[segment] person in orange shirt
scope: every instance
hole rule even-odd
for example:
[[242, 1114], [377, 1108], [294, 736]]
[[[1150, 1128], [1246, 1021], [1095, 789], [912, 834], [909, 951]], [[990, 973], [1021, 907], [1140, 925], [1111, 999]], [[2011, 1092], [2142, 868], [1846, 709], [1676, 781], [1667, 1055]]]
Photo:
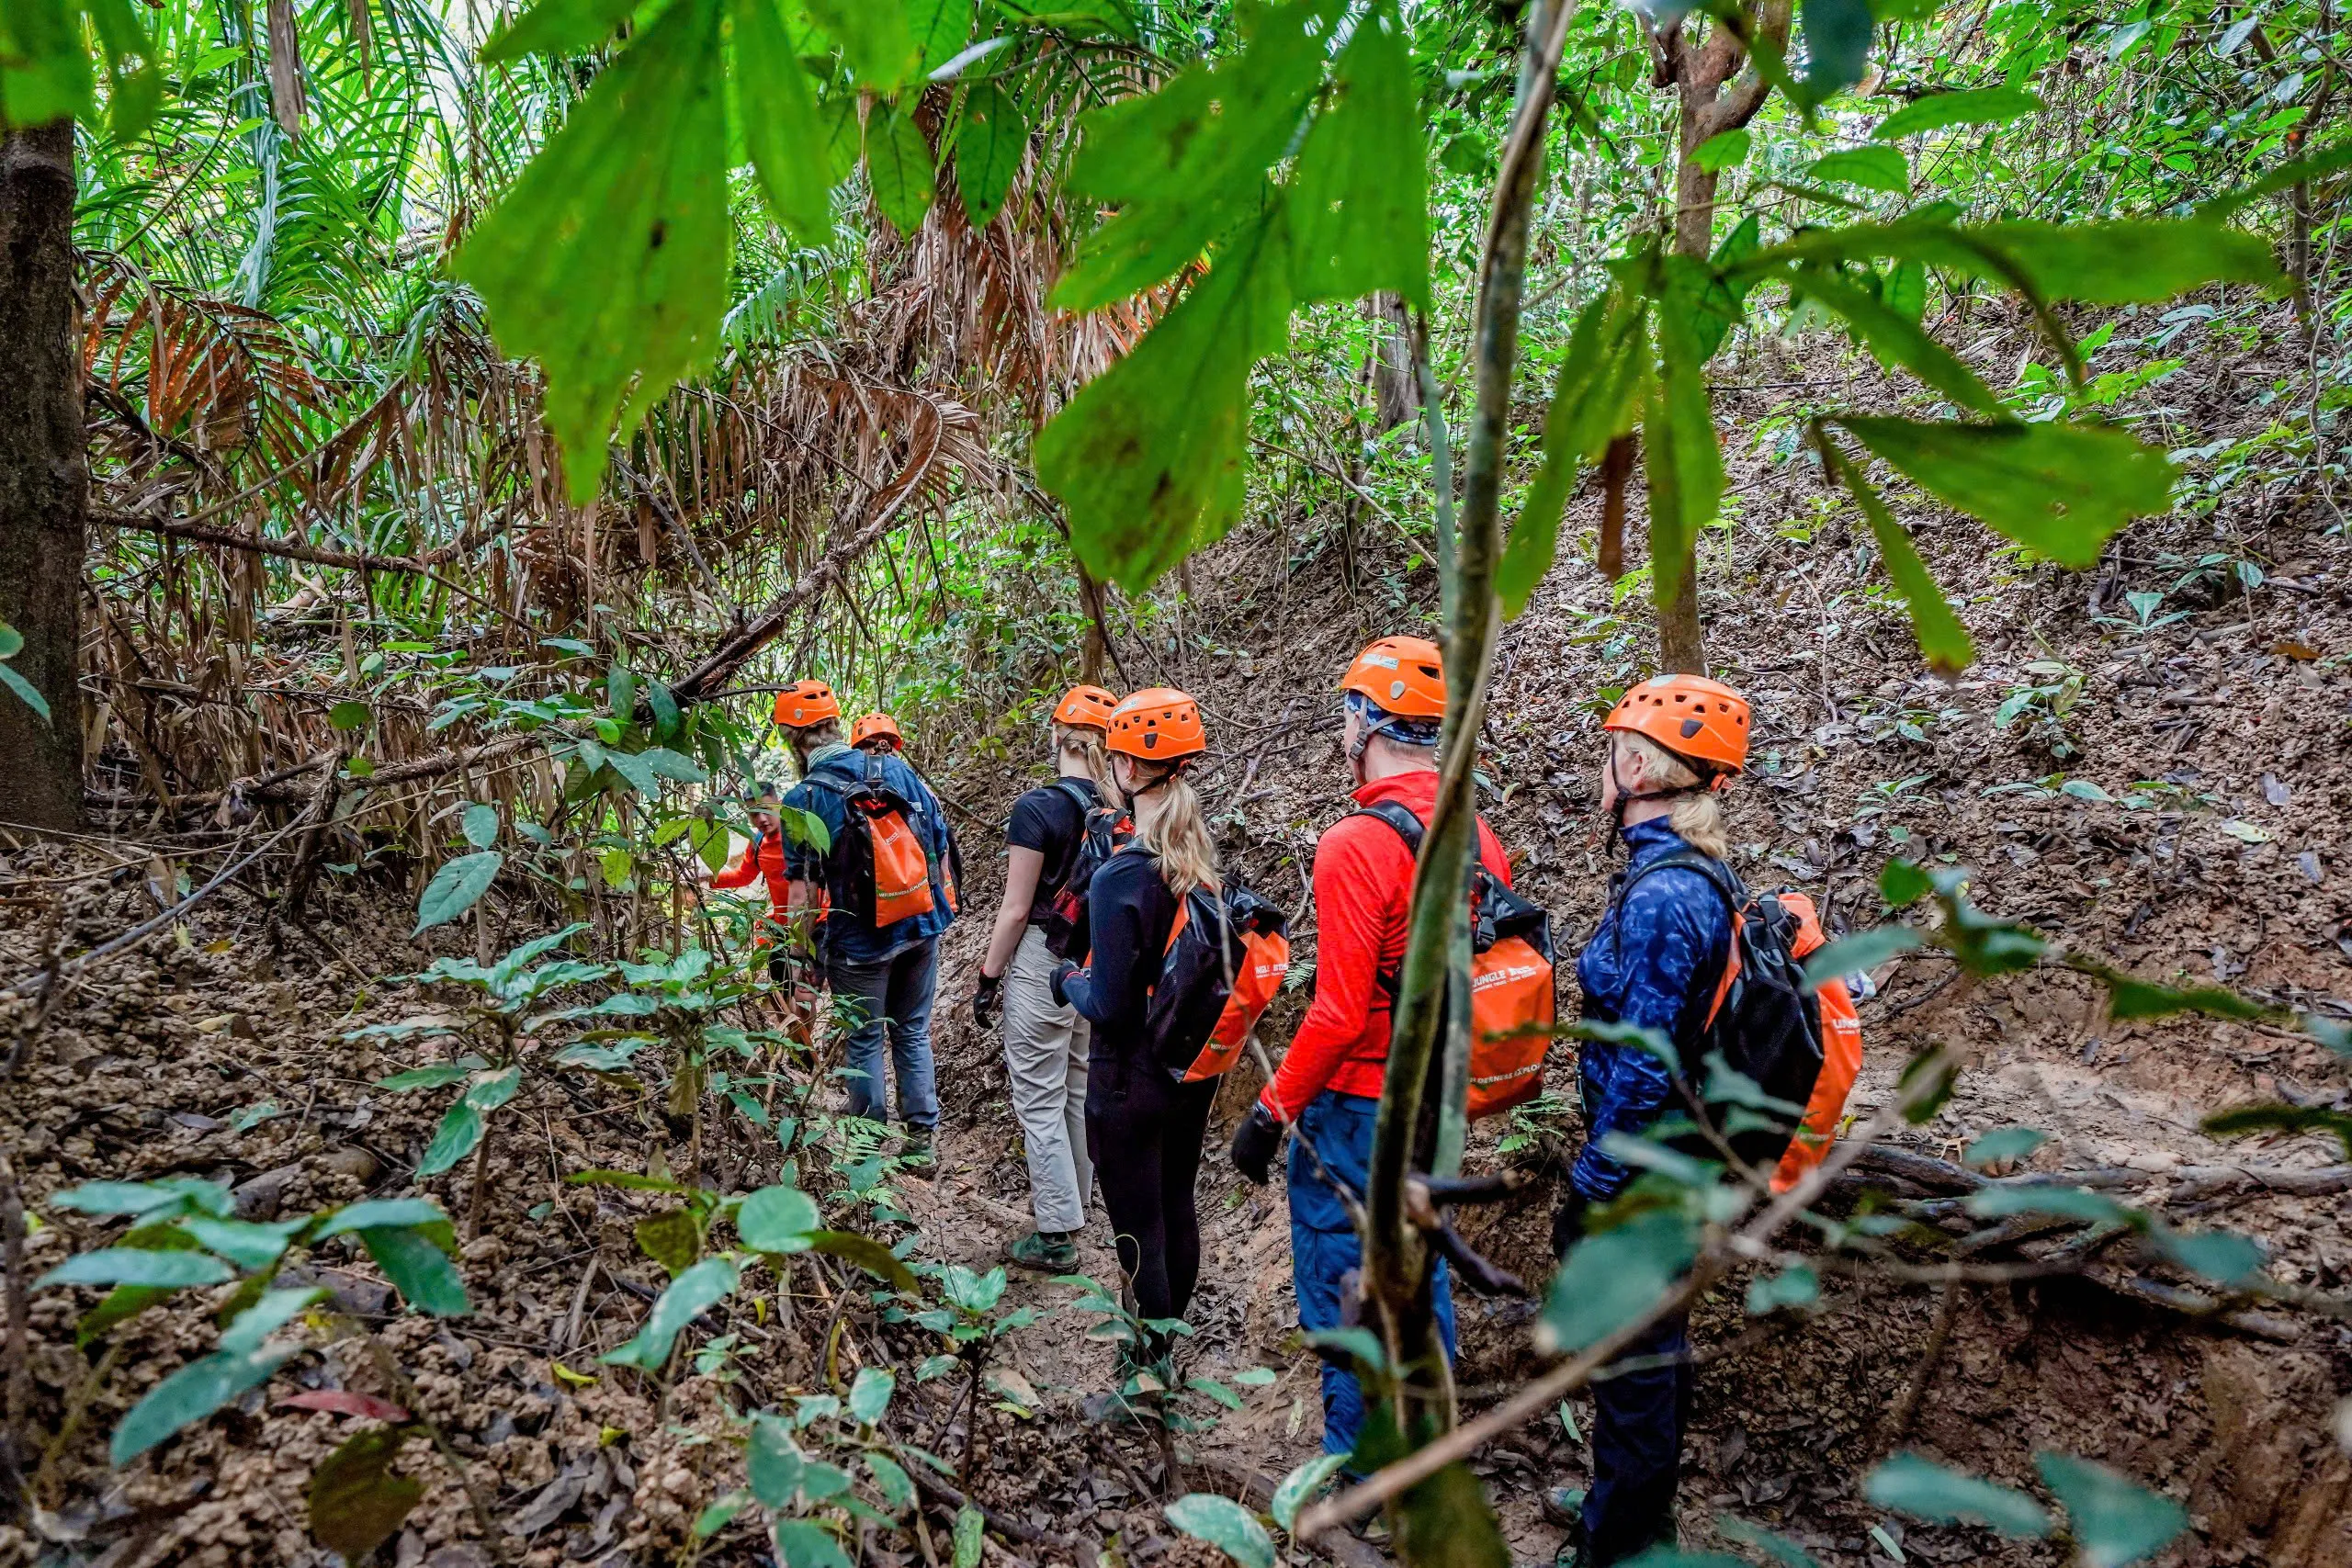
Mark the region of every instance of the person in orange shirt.
[[804, 1045], [812, 1038], [815, 994], [798, 976], [797, 927], [792, 908], [786, 840], [779, 814], [781, 801], [774, 788], [757, 786], [746, 792], [744, 802], [755, 835], [740, 860], [709, 878], [709, 886], [718, 890], [731, 891], [749, 887], [756, 881], [763, 881], [770, 907], [755, 922], [752, 942], [754, 962], [763, 953], [771, 980], [786, 988], [784, 1003], [786, 1030]]

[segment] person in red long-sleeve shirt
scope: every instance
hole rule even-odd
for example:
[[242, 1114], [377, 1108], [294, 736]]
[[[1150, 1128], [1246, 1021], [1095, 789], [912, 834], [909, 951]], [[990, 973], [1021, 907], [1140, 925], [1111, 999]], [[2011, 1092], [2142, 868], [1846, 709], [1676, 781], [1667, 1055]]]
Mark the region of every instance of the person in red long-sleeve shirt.
[[709, 877], [710, 887], [732, 892], [763, 880], [771, 908], [755, 922], [753, 941], [754, 962], [764, 952], [770, 976], [783, 990], [786, 1028], [805, 1044], [812, 1038], [815, 989], [798, 980], [794, 954], [796, 924], [791, 900], [787, 847], [779, 815], [780, 798], [773, 788], [756, 788], [744, 798], [754, 836], [741, 860]]
[[[1393, 996], [1407, 942], [1415, 855], [1396, 829], [1367, 809], [1384, 802], [1400, 802], [1427, 826], [1439, 783], [1437, 740], [1446, 699], [1439, 649], [1422, 638], [1388, 637], [1362, 650], [1341, 680], [1355, 808], [1317, 841], [1312, 873], [1318, 927], [1314, 997], [1281, 1065], [1233, 1139], [1232, 1162], [1251, 1181], [1266, 1182], [1285, 1126], [1295, 1124], [1320, 1161], [1294, 1145], [1286, 1172], [1300, 1323], [1310, 1330], [1340, 1325], [1345, 1277], [1362, 1268], [1362, 1245], [1349, 1215], [1349, 1200], [1362, 1201], [1390, 1041]], [[1351, 1453], [1363, 1416], [1362, 1395], [1353, 1375], [1327, 1362], [1322, 1370], [1326, 1453]], [[1442, 1258], [1433, 1285], [1434, 1305], [1449, 1356], [1455, 1345], [1450, 1284]], [[1501, 845], [1482, 818], [1477, 824], [1478, 853], [1486, 867], [1507, 886], [1510, 870]], [[1325, 1177], [1347, 1187], [1345, 1197]]]

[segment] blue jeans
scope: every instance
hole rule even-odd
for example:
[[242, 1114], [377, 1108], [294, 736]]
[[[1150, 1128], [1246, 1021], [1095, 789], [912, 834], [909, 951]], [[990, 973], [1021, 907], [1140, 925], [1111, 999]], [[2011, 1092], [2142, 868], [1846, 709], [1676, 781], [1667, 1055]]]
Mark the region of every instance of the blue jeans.
[[838, 1006], [850, 1013], [846, 1056], [850, 1114], [876, 1121], [887, 1121], [883, 1063], [886, 1040], [895, 1071], [900, 1120], [912, 1128], [935, 1127], [939, 1114], [930, 1024], [937, 976], [936, 939], [924, 939], [887, 958], [866, 964], [828, 959], [825, 976]]
[[[1340, 1326], [1343, 1301], [1357, 1290], [1350, 1277], [1362, 1271], [1363, 1246], [1338, 1192], [1318, 1174], [1304, 1145], [1311, 1139], [1325, 1168], [1360, 1200], [1366, 1185], [1378, 1100], [1326, 1090], [1308, 1103], [1301, 1112], [1288, 1156], [1288, 1196], [1293, 1235], [1295, 1288], [1301, 1325], [1310, 1331]], [[1354, 1374], [1327, 1361], [1321, 1366], [1325, 1453], [1346, 1454], [1354, 1450], [1363, 1418], [1363, 1395]], [[1439, 1258], [1432, 1281], [1433, 1309], [1449, 1361], [1456, 1352], [1455, 1325], [1447, 1265]]]
[[1693, 1381], [1686, 1314], [1675, 1314], [1652, 1326], [1622, 1354], [1626, 1360], [1673, 1357], [1669, 1364], [1602, 1376], [1592, 1383], [1595, 1409], [1591, 1440], [1594, 1477], [1581, 1511], [1587, 1562], [1611, 1564], [1673, 1538], [1673, 1504], [1679, 1483], [1682, 1439], [1692, 1404]]

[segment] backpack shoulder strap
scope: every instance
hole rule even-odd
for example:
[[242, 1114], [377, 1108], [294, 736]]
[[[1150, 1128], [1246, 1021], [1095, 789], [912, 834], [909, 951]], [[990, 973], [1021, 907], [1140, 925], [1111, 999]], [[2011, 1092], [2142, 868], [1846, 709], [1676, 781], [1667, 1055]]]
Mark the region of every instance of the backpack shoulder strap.
[[1736, 913], [1747, 901], [1746, 890], [1723, 863], [1687, 847], [1657, 858], [1622, 874], [1611, 901], [1622, 901], [1636, 884], [1654, 873], [1669, 868], [1684, 869], [1700, 874], [1723, 899], [1729, 909]]
[[1090, 792], [1082, 787], [1074, 780], [1064, 777], [1057, 777], [1050, 787], [1054, 788], [1072, 801], [1081, 812], [1081, 818], [1094, 808], [1097, 804]]
[[1424, 837], [1424, 825], [1413, 812], [1399, 801], [1383, 800], [1359, 808], [1349, 815], [1373, 817], [1387, 824], [1403, 840], [1410, 856], [1417, 858]]

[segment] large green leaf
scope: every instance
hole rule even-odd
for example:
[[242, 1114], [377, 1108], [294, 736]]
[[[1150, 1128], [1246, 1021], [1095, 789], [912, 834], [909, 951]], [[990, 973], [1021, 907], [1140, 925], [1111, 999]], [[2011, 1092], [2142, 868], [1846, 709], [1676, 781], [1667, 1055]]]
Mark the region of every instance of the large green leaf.
[[809, 13], [842, 50], [843, 55], [863, 89], [884, 92], [911, 81], [920, 73], [922, 62], [922, 47], [909, 23], [907, 0], [802, 0]]
[[480, 51], [483, 63], [503, 63], [534, 53], [573, 54], [587, 52], [604, 43], [638, 6], [639, 0], [542, 0], [493, 35]]
[[1821, 181], [1849, 183], [1899, 196], [1906, 193], [1909, 187], [1908, 162], [1898, 149], [1883, 145], [1869, 145], [1833, 152], [1815, 161], [1806, 172], [1811, 178]]
[[174, 1288], [223, 1283], [234, 1277], [234, 1270], [220, 1259], [201, 1252], [119, 1247], [97, 1249], [71, 1258], [34, 1280], [33, 1290], [67, 1285]]
[[418, 921], [413, 935], [453, 920], [470, 908], [492, 883], [503, 863], [503, 854], [494, 851], [481, 851], [445, 862], [428, 884], [418, 904]]
[[823, 1227], [816, 1201], [797, 1187], [778, 1185], [763, 1188], [745, 1197], [736, 1214], [736, 1227], [744, 1246], [763, 1253], [786, 1254], [809, 1249], [811, 1235]]
[[808, 1235], [809, 1248], [842, 1258], [901, 1290], [912, 1292], [918, 1288], [918, 1280], [906, 1264], [881, 1243], [859, 1233], [820, 1229]]
[[1803, 267], [1791, 274], [1792, 299], [1814, 299], [1842, 319], [1883, 365], [1907, 369], [1964, 410], [1997, 418], [2005, 412], [2000, 399], [1960, 359], [1928, 335], [1916, 319], [1891, 306], [1855, 281], [1827, 268]]
[[0, 685], [12, 693], [47, 724], [53, 723], [49, 704], [44, 696], [7, 662], [0, 662]]
[[2084, 1568], [2120, 1568], [2156, 1553], [2188, 1528], [2188, 1516], [2178, 1501], [2143, 1488], [2105, 1465], [2056, 1452], [2041, 1451], [2034, 1458], [2044, 1483], [2065, 1509]]
[[1697, 324], [1688, 313], [1668, 311], [1658, 320], [1658, 394], [1645, 419], [1644, 458], [1649, 488], [1653, 597], [1662, 616], [1674, 605], [1682, 577], [1677, 564], [1695, 551], [1701, 533], [1718, 514], [1724, 479], [1718, 435], [1694, 338]]
[[191, 1362], [164, 1379], [131, 1407], [114, 1430], [109, 1444], [109, 1459], [118, 1469], [193, 1423], [204, 1419], [248, 1390], [266, 1381], [279, 1365], [297, 1352], [295, 1347], [282, 1346], [217, 1351]]
[[576, 502], [593, 500], [606, 460], [606, 438], [616, 426], [625, 430], [676, 381], [712, 358], [727, 299], [732, 227], [728, 211], [720, 0], [678, 0], [634, 38], [469, 238], [457, 259], [457, 273], [482, 295], [498, 344], [510, 355], [538, 358], [547, 374], [546, 417], [561, 442], [568, 489]]
[[851, 1568], [850, 1561], [832, 1534], [818, 1524], [803, 1519], [778, 1519], [771, 1526], [777, 1559], [784, 1568]]
[[1195, 1492], [1165, 1505], [1163, 1511], [1170, 1523], [1179, 1530], [1216, 1548], [1244, 1568], [1273, 1568], [1275, 1554], [1272, 1540], [1254, 1516], [1238, 1503], [1219, 1494]]
[[157, 1182], [90, 1181], [54, 1192], [48, 1201], [50, 1206], [98, 1215], [151, 1215], [162, 1219], [157, 1211], [188, 1212], [192, 1209], [223, 1217], [231, 1213], [234, 1202], [228, 1188], [220, 1184], [185, 1178], [175, 1178]]
[[2047, 1536], [2052, 1525], [2044, 1508], [2029, 1495], [1936, 1463], [1910, 1451], [1890, 1457], [1871, 1471], [1864, 1482], [1864, 1494], [1872, 1504], [1937, 1523], [1980, 1523], [2013, 1539]]
[[424, 1228], [453, 1235], [451, 1222], [436, 1202], [424, 1199], [367, 1200], [332, 1211], [314, 1235], [314, 1240], [353, 1232], [392, 1227]]
[[80, 6], [73, 0], [11, 0], [0, 12], [0, 122], [19, 127], [42, 125], [68, 116], [86, 116], [93, 107], [94, 82], [89, 57], [81, 35]]
[[1083, 116], [1084, 138], [1069, 180], [1078, 189], [1122, 209], [1083, 243], [1077, 261], [1057, 285], [1050, 301], [1066, 310], [1093, 309], [1160, 283], [1192, 265], [1213, 242], [1239, 227], [1263, 229], [1265, 172], [1285, 152], [1322, 82], [1329, 28], [1340, 7], [1334, 0], [1308, 0], [1263, 14], [1245, 52], [1215, 67], [1191, 66], [1149, 96], [1119, 103]]
[[193, 1214], [180, 1219], [176, 1224], [206, 1249], [231, 1262], [242, 1272], [252, 1273], [267, 1268], [283, 1255], [292, 1236], [309, 1222], [302, 1220], [261, 1224]]
[[878, 1422], [890, 1403], [896, 1385], [895, 1375], [887, 1370], [872, 1367], [859, 1369], [846, 1402], [851, 1416], [862, 1424], [872, 1425]]
[[1250, 369], [1256, 358], [1283, 348], [1290, 307], [1286, 228], [1278, 204], [1216, 255], [1209, 270], [1130, 354], [1086, 386], [1036, 439], [1038, 479], [1069, 507], [1073, 548], [1090, 570], [1138, 593], [1193, 549], [1220, 537], [1238, 518], [1242, 501]]
[[934, 197], [935, 173], [931, 148], [911, 116], [895, 107], [877, 105], [870, 113], [865, 129], [867, 174], [876, 206], [888, 220], [903, 234], [911, 234], [920, 225]]
[[696, 1315], [731, 1294], [739, 1280], [736, 1264], [723, 1256], [705, 1259], [679, 1276], [664, 1290], [636, 1337], [600, 1359], [608, 1363], [632, 1366], [656, 1372], [666, 1363], [677, 1336]]
[[[1888, 574], [1904, 598], [1919, 648], [1933, 671], [1952, 677], [1973, 660], [1973, 642], [1916, 549], [1908, 534], [1853, 464], [1834, 449], [1834, 443], [1825, 443], [1834, 476], [1844, 483], [1865, 514]], [[1909, 946], [1917, 946], [1918, 938], [1905, 928], [1882, 928], [1903, 935]], [[1825, 974], [1843, 973], [1839, 970], [1824, 970]]]
[[1838, 421], [1883, 460], [1947, 503], [1981, 519], [2004, 535], [2069, 568], [2094, 566], [2107, 538], [2135, 516], [2165, 513], [2170, 507], [2174, 468], [2165, 453], [2111, 427], [2061, 423], [1973, 424], [1856, 417]]
[[956, 144], [956, 176], [967, 216], [975, 227], [989, 223], [1003, 205], [1026, 150], [1030, 128], [1017, 100], [993, 81], [973, 83], [965, 98], [961, 130]]
[[[729, 0], [734, 47], [733, 85], [741, 128], [769, 210], [803, 244], [820, 245], [833, 234], [831, 191], [834, 182], [824, 150], [828, 132], [820, 119], [810, 84], [793, 50], [773, 0]], [[650, 689], [657, 719], [668, 705], [667, 728], [675, 726], [675, 701], [657, 682]]]
[[485, 1129], [481, 1111], [462, 1096], [449, 1106], [416, 1168], [415, 1176], [420, 1180], [447, 1172], [470, 1154], [479, 1144]]
[[919, 72], [926, 75], [939, 69], [961, 51], [971, 33], [974, 9], [973, 0], [905, 0], [905, 17], [920, 55]]
[[1514, 1559], [1501, 1535], [1498, 1520], [1477, 1477], [1463, 1463], [1457, 1461], [1408, 1490], [1398, 1504], [1400, 1559], [1419, 1568], [1510, 1568]]
[[1294, 179], [1292, 289], [1300, 304], [1390, 290], [1423, 310], [1429, 310], [1429, 208], [1425, 143], [1405, 25], [1392, 0], [1385, 0], [1361, 19], [1338, 62], [1333, 103], [1318, 114], [1297, 157]]
[[1838, 91], [1862, 81], [1874, 20], [1869, 0], [1804, 0], [1800, 12], [1802, 35], [1809, 64], [1803, 96], [1816, 104]]
[[1697, 1224], [1677, 1209], [1652, 1209], [1577, 1243], [1555, 1278], [1540, 1324], [1541, 1337], [1554, 1348], [1566, 1352], [1585, 1349], [1637, 1319], [1665, 1293], [1696, 1257], [1700, 1239]]
[[433, 1316], [451, 1317], [468, 1314], [471, 1308], [461, 1280], [444, 1247], [419, 1227], [377, 1227], [358, 1232], [361, 1241], [379, 1268], [411, 1307]]
[[2000, 86], [1939, 93], [1918, 98], [1886, 117], [1871, 132], [1876, 140], [1888, 141], [1956, 124], [2003, 124], [2041, 108], [2041, 99], [2023, 87]]
[[1310, 1498], [1349, 1461], [1349, 1455], [1326, 1453], [1302, 1463], [1287, 1473], [1272, 1495], [1268, 1509], [1278, 1527], [1288, 1532], [1295, 1528], [1296, 1517]]
[[2268, 242], [2205, 217], [2167, 220], [2132, 220], [2064, 225], [2018, 221], [1965, 228], [1931, 216], [1808, 231], [1743, 260], [1737, 271], [1769, 274], [1795, 260], [1862, 261], [1883, 258], [1914, 261], [2013, 287], [2025, 286], [2041, 300], [2118, 304], [2160, 301], [2212, 282], [2244, 282], [2274, 287], [2280, 278]]
[[352, 1562], [361, 1562], [397, 1530], [424, 1494], [422, 1483], [390, 1472], [413, 1432], [409, 1427], [377, 1425], [357, 1431], [319, 1464], [308, 1492], [308, 1515], [311, 1531], [320, 1543]]
[[1564, 360], [1544, 429], [1544, 460], [1513, 527], [1497, 571], [1497, 591], [1508, 616], [1517, 617], [1551, 566], [1556, 555], [1558, 527], [1579, 465], [1596, 459], [1612, 438], [1630, 427], [1633, 402], [1647, 367], [1646, 302], [1633, 291], [1613, 289], [1590, 302], [1580, 315]]

